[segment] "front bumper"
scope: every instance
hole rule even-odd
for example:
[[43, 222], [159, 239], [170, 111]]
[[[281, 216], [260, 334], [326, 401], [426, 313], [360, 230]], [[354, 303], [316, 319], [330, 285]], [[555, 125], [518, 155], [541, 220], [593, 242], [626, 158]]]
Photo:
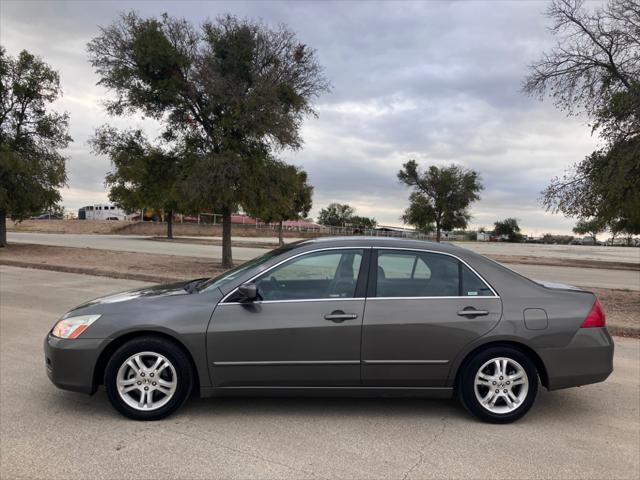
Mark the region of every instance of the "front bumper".
[[47, 375], [53, 384], [62, 389], [91, 394], [95, 392], [97, 387], [94, 377], [95, 367], [100, 353], [104, 347], [105, 340], [99, 339], [86, 339], [78, 338], [70, 340], [58, 338], [48, 334], [44, 343], [45, 358]]
[[580, 328], [569, 345], [559, 348], [538, 349], [538, 352], [547, 370], [548, 382], [548, 389], [553, 390], [590, 384], [604, 381], [613, 372], [614, 343], [606, 328]]

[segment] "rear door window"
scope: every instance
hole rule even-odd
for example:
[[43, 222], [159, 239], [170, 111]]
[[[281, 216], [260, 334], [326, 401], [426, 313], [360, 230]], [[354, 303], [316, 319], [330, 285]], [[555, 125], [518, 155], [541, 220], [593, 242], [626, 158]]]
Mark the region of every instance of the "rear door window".
[[378, 250], [376, 297], [425, 297], [458, 296], [460, 287], [459, 261], [453, 257], [435, 253], [393, 250]]

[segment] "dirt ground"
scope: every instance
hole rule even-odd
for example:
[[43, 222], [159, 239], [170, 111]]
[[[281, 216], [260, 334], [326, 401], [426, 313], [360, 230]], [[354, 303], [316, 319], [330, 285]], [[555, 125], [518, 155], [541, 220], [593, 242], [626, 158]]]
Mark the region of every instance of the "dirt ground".
[[[116, 234], [129, 235], [166, 236], [166, 224], [162, 223], [147, 222], [141, 223], [124, 221], [50, 220], [28, 220], [18, 223], [7, 220], [7, 231], [26, 232], [59, 233], [94, 234]], [[186, 224], [175, 223], [173, 229], [174, 236], [222, 236], [222, 225]], [[232, 225], [232, 235], [247, 237], [277, 237], [277, 231], [268, 229], [258, 229], [250, 225]], [[313, 237], [318, 235], [304, 233], [296, 231], [284, 231], [283, 236], [288, 237]]]
[[485, 256], [501, 263], [525, 264], [551, 266], [562, 266], [587, 268], [606, 269], [623, 270], [640, 271], [640, 263], [634, 264], [635, 263], [620, 262], [602, 261], [582, 259], [571, 259], [552, 257], [545, 258], [545, 257], [522, 256], [514, 255], [504, 255], [486, 254]]
[[83, 248], [62, 247], [28, 244], [11, 244], [7, 247], [0, 249], [0, 264], [86, 274], [154, 282], [165, 282], [215, 276], [224, 271], [218, 261], [193, 257], [162, 255]]
[[[12, 244], [0, 250], [0, 264], [22, 267], [35, 268], [76, 273], [82, 273], [117, 278], [140, 280], [159, 283], [218, 275], [224, 271], [220, 264], [216, 261], [193, 257], [161, 255], [80, 248], [60, 247], [26, 244]], [[607, 314], [607, 320], [611, 331], [619, 335], [640, 336], [640, 293], [626, 290], [600, 289], [590, 289], [596, 294], [602, 303]]]
[[69, 220], [27, 220], [17, 223], [7, 219], [6, 224], [7, 231], [26, 232], [60, 233], [97, 234], [111, 234], [116, 233], [116, 230], [123, 227], [122, 222], [114, 221], [91, 221]]

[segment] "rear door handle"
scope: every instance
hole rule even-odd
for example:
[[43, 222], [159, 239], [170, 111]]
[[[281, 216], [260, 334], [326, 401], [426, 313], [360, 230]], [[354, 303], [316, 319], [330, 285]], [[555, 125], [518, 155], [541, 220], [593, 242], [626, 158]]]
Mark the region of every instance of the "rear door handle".
[[483, 310], [469, 309], [465, 309], [457, 312], [458, 317], [459, 316], [466, 316], [470, 317], [479, 316], [485, 316], [489, 314], [489, 311]]
[[346, 320], [350, 320], [357, 319], [359, 315], [352, 313], [346, 313], [340, 310], [337, 310], [323, 316], [325, 319], [336, 323], [340, 323]]

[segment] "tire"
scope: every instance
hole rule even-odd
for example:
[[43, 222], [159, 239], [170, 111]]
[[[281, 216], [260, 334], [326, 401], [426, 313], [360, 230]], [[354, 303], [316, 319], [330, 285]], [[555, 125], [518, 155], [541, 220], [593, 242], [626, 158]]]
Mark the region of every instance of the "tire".
[[159, 337], [145, 336], [128, 341], [116, 350], [107, 363], [104, 382], [108, 398], [115, 409], [128, 418], [136, 420], [159, 420], [175, 412], [189, 397], [193, 387], [193, 373], [190, 361], [185, 351], [173, 342]]
[[[534, 403], [538, 389], [538, 377], [535, 365], [529, 357], [518, 349], [506, 347], [492, 347], [479, 352], [466, 362], [459, 378], [458, 393], [461, 401], [468, 411], [484, 422], [503, 424], [518, 420], [526, 414]], [[506, 363], [506, 376], [504, 373]]]

